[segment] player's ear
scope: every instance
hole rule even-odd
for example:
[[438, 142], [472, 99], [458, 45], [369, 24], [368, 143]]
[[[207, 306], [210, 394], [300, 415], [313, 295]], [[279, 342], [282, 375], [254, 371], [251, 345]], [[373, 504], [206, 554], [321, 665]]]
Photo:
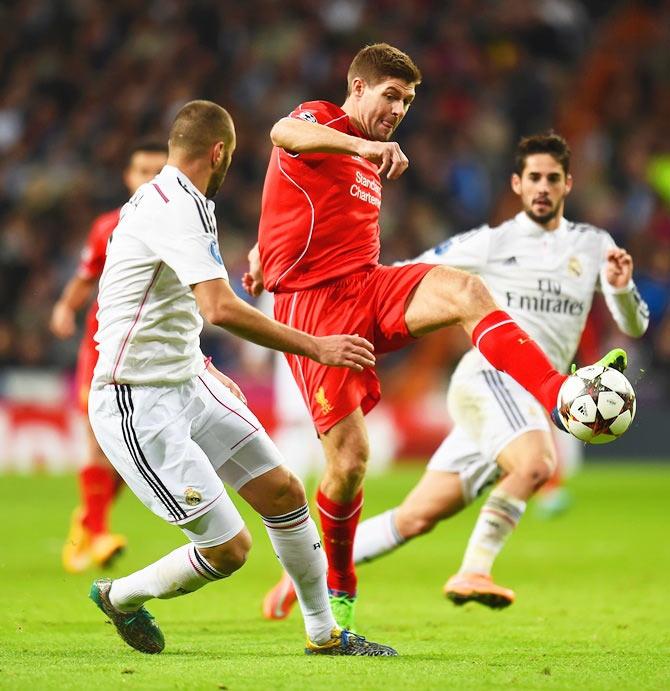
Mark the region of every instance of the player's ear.
[[521, 193], [521, 178], [517, 173], [513, 173], [510, 180], [511, 187], [515, 194], [520, 195]]
[[569, 194], [572, 188], [573, 184], [573, 178], [571, 174], [568, 174], [566, 180], [566, 195]]
[[358, 97], [362, 96], [365, 90], [366, 82], [362, 78], [358, 77], [353, 77], [351, 84], [351, 94]]
[[223, 141], [218, 141], [213, 145], [211, 152], [211, 165], [213, 169], [218, 169], [222, 162], [225, 155], [225, 145]]

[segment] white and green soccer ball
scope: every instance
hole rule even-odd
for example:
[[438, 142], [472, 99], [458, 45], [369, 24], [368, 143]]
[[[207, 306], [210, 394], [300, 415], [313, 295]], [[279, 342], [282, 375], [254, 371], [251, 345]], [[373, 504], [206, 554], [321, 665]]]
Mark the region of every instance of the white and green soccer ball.
[[599, 365], [593, 365], [578, 369], [568, 377], [561, 387], [558, 398], [558, 410], [565, 428], [574, 436], [585, 443], [594, 444], [602, 444], [611, 442], [623, 435], [630, 426], [634, 418], [636, 410], [636, 397], [632, 386], [626, 377], [617, 370]]

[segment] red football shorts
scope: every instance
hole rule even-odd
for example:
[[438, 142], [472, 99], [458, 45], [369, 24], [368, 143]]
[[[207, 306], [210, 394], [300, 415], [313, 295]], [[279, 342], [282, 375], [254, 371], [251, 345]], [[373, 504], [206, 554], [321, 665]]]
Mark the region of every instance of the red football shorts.
[[78, 353], [75, 384], [76, 388], [78, 405], [81, 411], [88, 416], [88, 398], [94, 371], [98, 357], [98, 352], [96, 349], [96, 344], [93, 338], [93, 333], [86, 333], [81, 342]]
[[[414, 288], [435, 265], [412, 264], [398, 267], [379, 266], [367, 272], [361, 272], [324, 286], [293, 293], [275, 293], [275, 317], [281, 322], [314, 335], [357, 334], [373, 343], [377, 355], [395, 350], [414, 340], [408, 331], [405, 319], [406, 303]], [[319, 432], [325, 432], [360, 406], [364, 414], [370, 411], [380, 399], [381, 389], [376, 372], [370, 368], [357, 372], [348, 368], [324, 366], [306, 357], [287, 354], [287, 360]]]

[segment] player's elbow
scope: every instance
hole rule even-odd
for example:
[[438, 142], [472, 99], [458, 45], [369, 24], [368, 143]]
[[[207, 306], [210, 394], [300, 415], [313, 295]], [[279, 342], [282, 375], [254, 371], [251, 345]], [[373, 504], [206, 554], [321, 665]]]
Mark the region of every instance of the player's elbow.
[[281, 147], [284, 145], [284, 124], [282, 119], [275, 123], [271, 130], [270, 135], [271, 140], [274, 146]]
[[230, 323], [233, 317], [233, 311], [229, 302], [225, 300], [215, 301], [201, 306], [200, 311], [205, 320], [212, 324], [224, 327]]

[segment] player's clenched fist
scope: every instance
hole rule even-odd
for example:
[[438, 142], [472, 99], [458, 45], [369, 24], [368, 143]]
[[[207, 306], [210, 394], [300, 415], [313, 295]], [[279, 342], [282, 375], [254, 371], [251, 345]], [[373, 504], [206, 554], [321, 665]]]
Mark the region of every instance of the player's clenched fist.
[[408, 167], [409, 161], [397, 142], [386, 142], [362, 140], [359, 147], [359, 154], [361, 157], [378, 164], [378, 172], [380, 176], [385, 172], [388, 179], [396, 179], [402, 175]]
[[606, 279], [611, 286], [615, 288], [623, 288], [627, 286], [632, 277], [633, 269], [633, 261], [631, 255], [623, 249], [616, 247], [608, 250], [607, 255]]
[[248, 253], [249, 271], [245, 273], [242, 279], [243, 288], [253, 297], [258, 297], [262, 293], [264, 288], [262, 269], [258, 244], [257, 242]]
[[322, 364], [339, 367], [347, 367], [356, 371], [361, 371], [367, 367], [373, 367], [375, 363], [375, 358], [373, 353], [374, 347], [369, 341], [357, 335], [335, 335], [329, 336], [315, 337], [316, 345], [316, 351], [313, 358]]

